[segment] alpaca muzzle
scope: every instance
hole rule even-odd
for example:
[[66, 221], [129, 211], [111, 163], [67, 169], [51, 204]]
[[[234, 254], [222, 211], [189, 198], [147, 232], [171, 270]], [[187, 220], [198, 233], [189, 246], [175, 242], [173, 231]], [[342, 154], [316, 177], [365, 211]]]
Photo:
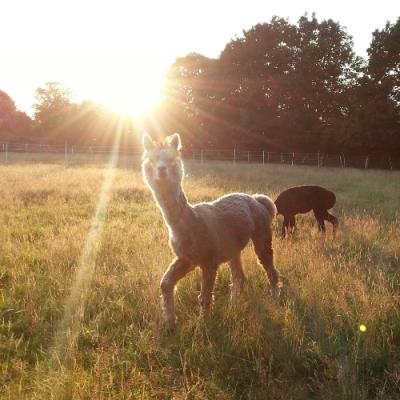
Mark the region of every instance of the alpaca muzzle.
[[167, 168], [164, 166], [160, 167], [158, 167], [157, 171], [158, 179], [162, 180], [167, 178]]

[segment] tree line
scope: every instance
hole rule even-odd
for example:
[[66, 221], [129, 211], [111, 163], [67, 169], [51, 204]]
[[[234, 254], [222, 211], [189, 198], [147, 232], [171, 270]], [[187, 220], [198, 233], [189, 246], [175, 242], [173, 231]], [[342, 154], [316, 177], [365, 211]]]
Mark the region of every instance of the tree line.
[[17, 110], [14, 101], [4, 92], [0, 90], [0, 143], [40, 143], [52, 145], [61, 145], [65, 144], [87, 146], [111, 146], [115, 139], [117, 132], [120, 139], [121, 146], [129, 146], [136, 145], [134, 123], [130, 118], [118, 114], [107, 107], [91, 101], [85, 101], [78, 103], [72, 102], [72, 93], [70, 89], [63, 87], [59, 82], [48, 82], [36, 90], [34, 108], [34, 117], [30, 118], [27, 114]]
[[394, 23], [387, 23], [384, 28], [373, 32], [366, 60], [354, 54], [352, 39], [340, 24], [330, 19], [320, 21], [313, 15], [304, 15], [294, 25], [284, 18], [274, 17], [268, 22], [258, 24], [229, 41], [217, 59], [194, 53], [177, 59], [169, 70], [164, 91], [164, 100], [139, 126], [128, 118], [121, 118], [106, 108], [87, 101], [77, 104], [71, 102], [71, 93], [58, 83], [50, 82], [37, 90], [34, 119], [17, 110], [11, 98], [0, 91], [0, 141], [39, 141], [53, 143], [98, 144], [111, 144], [117, 125], [126, 144], [135, 144], [140, 130], [147, 129], [155, 135], [180, 131], [186, 145], [191, 148], [225, 148], [267, 149], [271, 151], [320, 151], [328, 153], [400, 154], [400, 18]]

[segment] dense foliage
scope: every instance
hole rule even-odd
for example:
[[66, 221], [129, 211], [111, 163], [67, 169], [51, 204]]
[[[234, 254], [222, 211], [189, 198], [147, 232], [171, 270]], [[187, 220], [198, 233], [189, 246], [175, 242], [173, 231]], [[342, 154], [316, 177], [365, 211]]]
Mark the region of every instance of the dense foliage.
[[296, 25], [290, 24], [287, 20], [275, 17], [269, 23], [259, 24], [229, 42], [218, 59], [209, 59], [196, 53], [176, 60], [170, 71], [168, 91], [168, 114], [173, 117], [171, 127], [184, 133], [194, 144], [208, 142], [218, 147], [266, 148], [276, 150], [338, 152], [336, 151], [394, 153], [400, 149], [400, 19], [393, 25], [388, 23], [383, 31], [374, 31], [372, 42], [368, 51], [368, 62], [354, 55], [351, 38], [339, 24], [331, 20], [318, 21], [315, 17], [302, 16]]

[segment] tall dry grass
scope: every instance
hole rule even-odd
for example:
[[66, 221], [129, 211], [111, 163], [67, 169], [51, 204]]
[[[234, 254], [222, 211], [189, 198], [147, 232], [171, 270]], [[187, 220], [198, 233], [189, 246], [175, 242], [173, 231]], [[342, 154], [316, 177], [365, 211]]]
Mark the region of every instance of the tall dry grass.
[[[400, 287], [399, 226], [400, 173], [393, 172], [321, 169], [282, 166], [236, 165], [221, 163], [187, 165], [186, 191], [192, 202], [210, 200], [230, 191], [267, 193], [273, 197], [286, 187], [302, 183], [321, 184], [335, 191], [338, 199], [334, 212], [341, 221], [335, 238], [329, 229], [324, 239], [319, 235], [311, 215], [298, 217], [298, 232], [291, 240], [274, 240], [277, 263], [283, 277], [284, 287], [278, 304], [269, 295], [268, 282], [251, 249], [245, 251], [243, 259], [247, 280], [243, 300], [233, 308], [229, 302], [229, 271], [222, 265], [216, 285], [213, 317], [206, 325], [200, 318], [197, 301], [200, 282], [198, 271], [181, 280], [177, 292], [178, 331], [173, 335], [167, 335], [159, 306], [159, 281], [172, 256], [167, 243], [167, 233], [160, 214], [142, 181], [138, 167], [115, 170], [107, 210], [93, 220], [106, 170], [100, 165], [78, 165], [65, 168], [62, 164], [25, 164], [0, 166], [0, 384], [0, 397], [6, 399], [289, 399], [397, 399], [400, 395], [400, 328], [399, 291]], [[274, 228], [277, 235], [282, 221], [278, 218]], [[366, 333], [359, 330], [360, 323], [366, 326]]]

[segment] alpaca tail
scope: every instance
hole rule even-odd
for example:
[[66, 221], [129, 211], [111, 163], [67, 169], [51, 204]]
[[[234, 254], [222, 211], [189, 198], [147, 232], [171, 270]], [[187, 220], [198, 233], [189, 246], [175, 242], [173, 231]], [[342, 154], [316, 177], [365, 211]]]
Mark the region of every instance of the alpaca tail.
[[272, 219], [273, 218], [275, 217], [277, 213], [277, 209], [274, 203], [268, 196], [264, 195], [257, 194], [252, 196], [266, 208]]

